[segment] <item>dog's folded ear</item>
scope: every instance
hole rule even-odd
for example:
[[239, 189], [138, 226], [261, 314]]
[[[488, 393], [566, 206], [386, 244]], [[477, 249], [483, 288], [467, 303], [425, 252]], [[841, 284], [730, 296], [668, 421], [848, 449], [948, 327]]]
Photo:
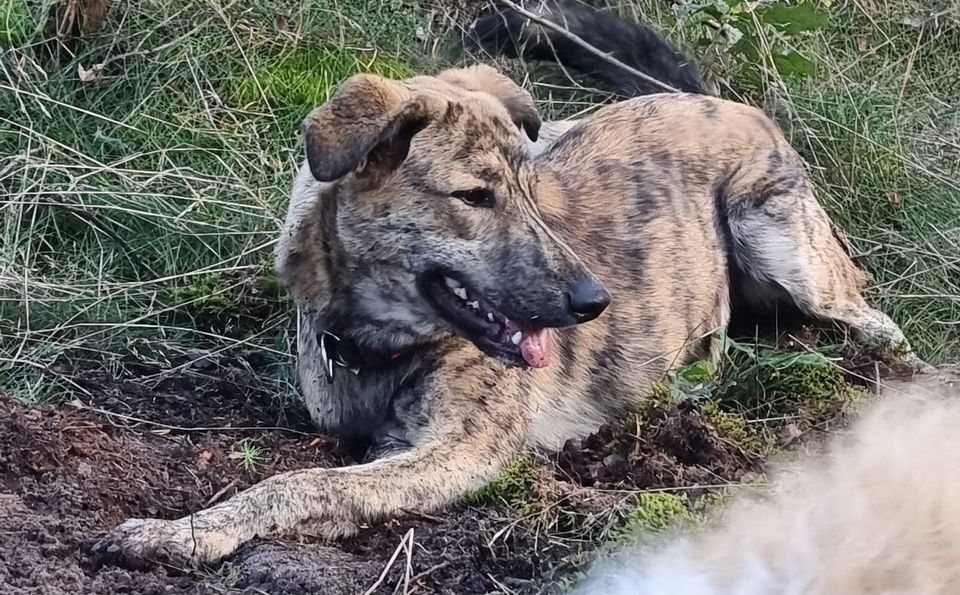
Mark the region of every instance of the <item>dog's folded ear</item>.
[[463, 68], [448, 69], [438, 74], [437, 78], [470, 91], [486, 93], [495, 97], [505, 106], [513, 121], [533, 141], [537, 140], [541, 123], [532, 95], [509, 78], [491, 66], [481, 64]]
[[315, 179], [324, 182], [337, 180], [354, 170], [369, 172], [382, 172], [396, 168], [407, 156], [413, 136], [425, 128], [438, 110], [437, 98], [428, 96], [413, 96], [402, 84], [374, 75], [360, 74], [349, 78], [327, 102], [312, 111], [303, 122], [302, 129], [305, 141], [307, 162]]

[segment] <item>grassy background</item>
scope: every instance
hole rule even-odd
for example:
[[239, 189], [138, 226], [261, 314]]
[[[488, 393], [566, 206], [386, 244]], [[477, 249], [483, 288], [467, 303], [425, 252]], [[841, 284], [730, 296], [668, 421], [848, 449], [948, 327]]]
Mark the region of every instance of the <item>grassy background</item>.
[[[166, 371], [198, 358], [229, 357], [252, 361], [261, 387], [279, 399], [294, 398], [295, 323], [288, 300], [271, 273], [271, 250], [285, 212], [290, 181], [302, 154], [297, 128], [302, 117], [348, 75], [365, 70], [398, 77], [457, 61], [456, 38], [464, 19], [458, 3], [433, 0], [319, 0], [252, 3], [222, 0], [116, 0], [100, 29], [65, 47], [51, 42], [47, 22], [52, 1], [0, 0], [0, 391], [29, 402], [69, 396], [73, 371], [64, 359], [92, 358], [119, 374], [134, 363]], [[747, 60], [728, 51], [694, 18], [678, 16], [670, 0], [619, 0], [614, 4], [626, 15], [649, 23], [698, 57], [727, 97], [763, 106], [779, 123], [813, 168], [823, 202], [846, 233], [852, 251], [875, 279], [869, 298], [901, 323], [923, 356], [935, 362], [960, 362], [960, 19], [933, 0], [855, 0], [826, 6], [830, 21], [815, 31], [790, 37], [787, 44], [817, 66], [810, 76], [782, 76], [772, 66], [774, 49]], [[767, 452], [781, 442], [784, 425], [796, 432], [827, 420], [863, 394], [847, 387], [837, 368], [816, 354], [779, 352], [740, 345], [731, 348], [732, 371], [717, 377], [692, 367], [668, 379], [668, 397], [702, 399], [704, 413], [722, 436], [750, 452]], [[681, 493], [632, 493], [602, 518], [582, 521], [584, 534], [614, 541], [700, 516]], [[603, 98], [545, 66], [504, 64], [533, 90], [546, 117], [587, 113]], [[536, 469], [521, 461], [474, 502], [504, 501], [536, 520], [542, 507], [528, 499]], [[751, 35], [766, 49], [775, 39], [768, 25], [747, 20]]]
[[[115, 3], [102, 29], [69, 48], [44, 43], [44, 11], [17, 1], [0, 10], [15, 49], [5, 54], [9, 75], [0, 79], [0, 154], [12, 156], [0, 168], [3, 220], [0, 259], [0, 386], [24, 399], [37, 400], [57, 386], [45, 372], [61, 352], [99, 356], [118, 365], [125, 353], [163, 365], [187, 353], [262, 350], [279, 364], [263, 376], [280, 394], [293, 394], [288, 381], [292, 340], [289, 309], [270, 275], [270, 250], [284, 213], [289, 184], [301, 152], [297, 130], [301, 118], [347, 76], [361, 70], [402, 77], [414, 71], [402, 54], [413, 51], [409, 43], [425, 14], [424, 7], [405, 2], [352, 2], [344, 10], [337, 2], [291, 3], [247, 9], [238, 3], [165, 1]], [[82, 82], [77, 71], [106, 63], [94, 81]]]
[[[0, 73], [0, 235], [0, 388], [31, 402], [70, 386], [51, 377], [51, 366], [62, 353], [94, 355], [119, 368], [126, 354], [163, 365], [194, 353], [262, 353], [274, 364], [262, 370], [264, 384], [283, 397], [291, 395], [293, 323], [285, 297], [270, 275], [270, 250], [285, 210], [289, 181], [301, 154], [296, 126], [305, 113], [349, 74], [363, 70], [398, 76], [446, 64], [457, 27], [449, 4], [392, 0], [325, 0], [267, 3], [171, 0], [114, 2], [102, 27], [65, 49], [49, 42], [47, 4], [0, 1], [0, 40], [5, 68]], [[732, 57], [717, 45], [693, 47], [705, 30], [690, 19], [677, 19], [672, 2], [634, 0], [615, 3], [625, 14], [645, 20], [694, 52], [720, 82], [724, 95], [767, 107], [815, 169], [824, 203], [845, 230], [854, 253], [877, 280], [870, 298], [899, 321], [927, 359], [953, 362], [960, 357], [960, 65], [956, 14], [910, 0], [833, 2], [827, 26], [789, 41], [817, 65], [810, 77], [782, 77], [772, 68], [769, 54], [751, 62]], [[547, 116], [562, 116], [589, 110], [597, 98], [539, 67], [521, 69]], [[79, 74], [101, 63], [106, 65], [85, 83]], [[758, 21], [754, 34], [761, 40], [770, 32]]]

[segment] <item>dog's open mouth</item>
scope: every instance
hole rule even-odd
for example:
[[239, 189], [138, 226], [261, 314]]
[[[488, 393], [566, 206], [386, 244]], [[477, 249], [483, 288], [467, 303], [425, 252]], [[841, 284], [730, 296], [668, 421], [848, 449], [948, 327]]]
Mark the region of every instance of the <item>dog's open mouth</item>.
[[552, 348], [548, 329], [525, 323], [515, 322], [497, 310], [477, 292], [471, 290], [466, 285], [453, 277], [441, 274], [427, 276], [423, 286], [425, 293], [443, 317], [468, 338], [485, 353], [509, 364], [542, 368], [549, 365]]

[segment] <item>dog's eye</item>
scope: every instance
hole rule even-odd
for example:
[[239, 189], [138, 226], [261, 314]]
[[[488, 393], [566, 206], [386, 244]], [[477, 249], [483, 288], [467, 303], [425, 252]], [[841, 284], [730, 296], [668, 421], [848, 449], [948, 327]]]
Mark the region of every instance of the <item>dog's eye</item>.
[[485, 188], [473, 188], [475, 189], [455, 191], [450, 195], [461, 200], [470, 206], [492, 208], [494, 203], [494, 197], [492, 192]]

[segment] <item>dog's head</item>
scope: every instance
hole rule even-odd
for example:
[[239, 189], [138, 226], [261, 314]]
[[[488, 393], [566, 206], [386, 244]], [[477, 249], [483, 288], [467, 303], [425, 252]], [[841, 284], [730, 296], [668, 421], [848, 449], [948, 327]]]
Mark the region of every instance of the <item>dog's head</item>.
[[[351, 327], [367, 343], [377, 340], [382, 348], [397, 349], [454, 332], [468, 338], [484, 352], [509, 364], [546, 366], [551, 352], [547, 328], [570, 326], [596, 318], [610, 302], [607, 290], [541, 219], [531, 185], [525, 134], [535, 140], [540, 124], [531, 95], [492, 68], [481, 66], [395, 81], [371, 75], [357, 75], [347, 80], [332, 98], [308, 116], [303, 125], [309, 169], [318, 186], [317, 226], [323, 232], [311, 236], [321, 247], [301, 247], [309, 270], [298, 272], [324, 278], [324, 292], [341, 295], [348, 306]], [[324, 296], [296, 295], [301, 302]]]

